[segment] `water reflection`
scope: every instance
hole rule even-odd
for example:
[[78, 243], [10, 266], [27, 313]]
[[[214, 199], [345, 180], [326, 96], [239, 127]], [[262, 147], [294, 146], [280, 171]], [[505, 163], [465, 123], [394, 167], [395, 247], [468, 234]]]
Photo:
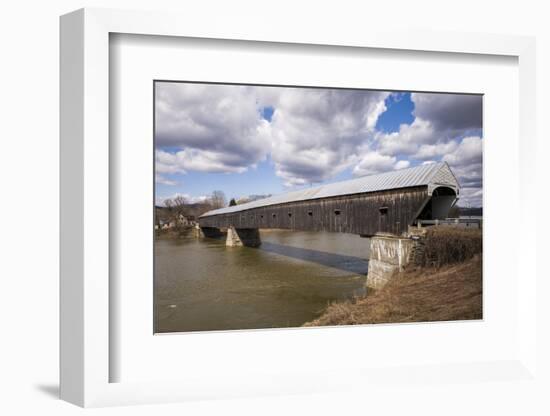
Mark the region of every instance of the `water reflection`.
[[283, 245], [266, 241], [257, 249], [293, 258], [316, 263], [325, 266], [335, 268], [355, 274], [366, 274], [368, 267], [368, 260], [360, 258], [338, 254], [303, 248]]

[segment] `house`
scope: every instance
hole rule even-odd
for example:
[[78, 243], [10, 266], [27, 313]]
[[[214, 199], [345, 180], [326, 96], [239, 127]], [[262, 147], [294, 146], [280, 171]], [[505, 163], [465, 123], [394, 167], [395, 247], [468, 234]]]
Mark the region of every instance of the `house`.
[[176, 218], [177, 225], [183, 226], [187, 226], [192, 225], [188, 217], [182, 214], [178, 214]]
[[158, 219], [155, 225], [155, 229], [157, 230], [161, 229], [165, 230], [166, 229], [170, 229], [176, 227], [186, 227], [194, 225], [195, 223], [194, 217], [189, 217], [182, 214], [176, 214], [173, 218], [167, 219]]

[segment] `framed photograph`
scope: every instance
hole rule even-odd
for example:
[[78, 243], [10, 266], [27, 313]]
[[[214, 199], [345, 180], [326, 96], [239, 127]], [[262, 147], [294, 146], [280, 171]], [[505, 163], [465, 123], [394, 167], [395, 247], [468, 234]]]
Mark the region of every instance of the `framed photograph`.
[[301, 327], [306, 326], [482, 319], [482, 95], [357, 89], [211, 83], [154, 80], [155, 167], [154, 320], [156, 333]]
[[[486, 35], [365, 30], [361, 34], [285, 31], [270, 25], [235, 34], [230, 25], [203, 26], [186, 15], [86, 9], [61, 17], [61, 398], [84, 407], [279, 394], [317, 393], [365, 388], [373, 391], [397, 378], [401, 384], [463, 381], [534, 381], [536, 337], [535, 272], [527, 242], [534, 241], [535, 215], [526, 215], [534, 193], [528, 179], [533, 172], [535, 155], [529, 144], [534, 141], [534, 39]], [[508, 239], [500, 238], [503, 223], [512, 216], [522, 225], [507, 230]]]

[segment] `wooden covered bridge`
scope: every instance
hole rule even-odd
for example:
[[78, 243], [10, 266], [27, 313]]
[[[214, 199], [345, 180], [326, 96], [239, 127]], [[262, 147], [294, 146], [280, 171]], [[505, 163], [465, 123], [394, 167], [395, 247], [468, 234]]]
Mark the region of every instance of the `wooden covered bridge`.
[[381, 232], [400, 236], [407, 232], [409, 226], [420, 220], [444, 219], [459, 197], [459, 183], [446, 162], [440, 162], [353, 179], [286, 193], [239, 205], [212, 210], [199, 217], [199, 225], [205, 236], [219, 235], [222, 229], [227, 229], [229, 233], [237, 233], [244, 245], [256, 245], [260, 244], [258, 229], [272, 228], [315, 231], [346, 232], [368, 237]]

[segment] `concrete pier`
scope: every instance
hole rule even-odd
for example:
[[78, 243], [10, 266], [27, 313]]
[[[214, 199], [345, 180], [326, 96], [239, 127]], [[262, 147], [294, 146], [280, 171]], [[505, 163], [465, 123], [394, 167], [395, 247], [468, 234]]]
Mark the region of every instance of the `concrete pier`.
[[257, 247], [261, 245], [261, 241], [259, 231], [257, 228], [235, 228], [234, 226], [230, 226], [227, 230], [227, 234], [226, 245], [232, 247], [238, 246]]
[[391, 235], [380, 234], [372, 237], [370, 243], [370, 255], [367, 278], [367, 287], [376, 288], [380, 288], [386, 284], [392, 277], [396, 273], [402, 272], [407, 264], [409, 263], [415, 242], [409, 238], [393, 236]]
[[198, 223], [194, 226], [193, 230], [194, 236], [197, 238], [201, 238], [205, 237], [203, 232], [201, 228]]

